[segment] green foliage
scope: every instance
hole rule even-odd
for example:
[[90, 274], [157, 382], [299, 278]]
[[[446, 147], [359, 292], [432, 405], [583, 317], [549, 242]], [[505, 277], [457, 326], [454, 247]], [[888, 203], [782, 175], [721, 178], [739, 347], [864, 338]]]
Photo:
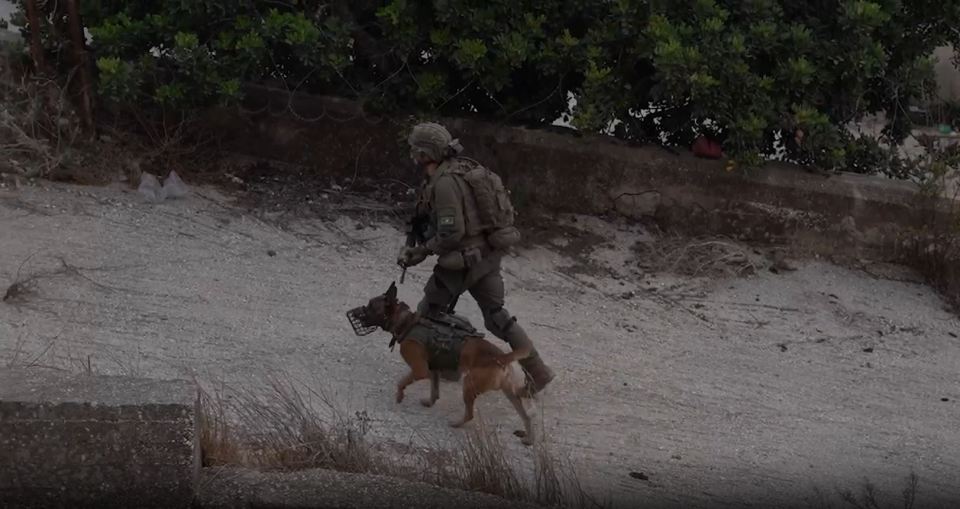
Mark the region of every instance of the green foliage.
[[217, 103], [229, 103], [241, 98], [242, 82], [281, 78], [298, 81], [308, 77], [320, 86], [328, 86], [348, 64], [351, 40], [345, 28], [330, 16], [319, 13], [311, 15], [296, 1], [285, 7], [283, 2], [203, 1], [126, 2], [103, 0], [83, 3], [84, 16], [92, 37], [100, 78], [100, 92], [109, 99], [175, 109], [195, 108]]
[[[908, 101], [930, 90], [930, 54], [939, 44], [960, 42], [960, 0], [683, 0], [517, 0], [513, 1], [443, 0], [333, 0], [90, 0], [82, 3], [84, 18], [93, 37], [101, 94], [112, 100], [179, 109], [239, 101], [243, 82], [281, 81], [292, 89], [357, 98], [370, 108], [461, 115], [468, 114], [533, 125], [547, 124], [568, 111], [568, 94], [577, 97], [571, 120], [581, 130], [601, 132], [615, 126], [615, 136], [633, 140], [666, 139], [667, 143], [687, 145], [700, 133], [718, 138], [730, 156], [747, 165], [776, 152], [778, 138], [787, 141], [788, 159], [825, 168], [875, 169], [862, 142], [852, 142], [844, 126], [868, 113], [885, 112], [891, 121], [885, 132], [889, 142], [898, 144], [909, 131]], [[851, 154], [869, 158], [851, 167]]]
[[955, 37], [949, 27], [960, 18], [960, 2], [949, 2], [908, 2], [832, 1], [796, 2], [765, 0], [738, 1], [698, 0], [690, 2], [665, 2], [656, 11], [649, 33], [655, 44], [654, 65], [662, 74], [666, 90], [658, 98], [675, 103], [685, 100], [692, 126], [700, 119], [708, 118], [719, 122], [725, 147], [735, 157], [753, 153], [773, 153], [775, 132], [791, 139], [799, 128], [805, 135], [801, 143], [788, 144], [789, 159], [830, 169], [841, 168], [847, 163], [845, 125], [871, 112], [886, 111], [895, 121], [887, 132], [896, 143], [908, 132], [907, 101], [922, 87], [927, 74], [918, 71], [922, 60], [937, 46]]

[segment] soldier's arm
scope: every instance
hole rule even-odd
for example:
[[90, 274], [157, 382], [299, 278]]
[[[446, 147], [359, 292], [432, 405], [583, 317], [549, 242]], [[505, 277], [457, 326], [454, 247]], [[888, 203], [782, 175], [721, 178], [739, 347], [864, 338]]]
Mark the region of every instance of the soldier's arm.
[[431, 252], [442, 255], [457, 248], [465, 233], [465, 226], [462, 205], [456, 182], [449, 176], [441, 176], [434, 186], [434, 208], [436, 216], [436, 234], [427, 242], [426, 246]]

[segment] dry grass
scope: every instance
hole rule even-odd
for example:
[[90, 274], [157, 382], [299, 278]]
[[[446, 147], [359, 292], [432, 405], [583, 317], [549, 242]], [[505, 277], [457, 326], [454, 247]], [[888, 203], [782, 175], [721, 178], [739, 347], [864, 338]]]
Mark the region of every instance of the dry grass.
[[[842, 507], [851, 507], [855, 509], [875, 509], [896, 508], [911, 509], [915, 506], [919, 483], [918, 477], [914, 472], [908, 476], [905, 487], [901, 491], [901, 499], [895, 503], [886, 504], [881, 502], [883, 496], [872, 482], [865, 481], [858, 495], [850, 490], [838, 490], [838, 494]], [[822, 509], [833, 509], [834, 505], [822, 491], [817, 490], [814, 499], [808, 504], [811, 508]]]
[[181, 175], [194, 173], [201, 164], [209, 164], [216, 151], [210, 149], [216, 140], [196, 129], [194, 119], [181, 116], [174, 118], [155, 118], [133, 109], [123, 116], [104, 109], [96, 140], [84, 135], [79, 117], [68, 92], [77, 73], [76, 69], [56, 79], [30, 74], [18, 66], [19, 55], [7, 48], [0, 47], [0, 176], [17, 184], [20, 179], [47, 179], [87, 185], [97, 185], [124, 178], [135, 187], [143, 170], [164, 175], [175, 169]]
[[461, 447], [455, 455], [448, 471], [445, 484], [466, 491], [475, 491], [494, 494], [508, 499], [532, 501], [531, 495], [517, 470], [509, 462], [505, 447], [496, 433], [486, 429], [482, 421], [478, 421], [465, 433]]
[[762, 256], [754, 252], [749, 248], [731, 240], [721, 239], [691, 239], [678, 236], [664, 236], [653, 242], [640, 242], [633, 246], [642, 268], [653, 271], [674, 273], [692, 277], [743, 277], [758, 272], [763, 266]]
[[47, 78], [27, 76], [15, 67], [16, 56], [8, 53], [10, 49], [2, 48], [4, 54], [0, 55], [0, 153], [3, 157], [0, 173], [11, 173], [28, 178], [37, 178], [50, 176], [61, 167], [69, 156], [70, 149], [77, 141], [81, 133], [78, 117], [70, 104], [67, 92], [73, 73], [67, 76], [65, 85]]
[[464, 433], [462, 441], [455, 450], [397, 454], [378, 447], [368, 439], [372, 421], [362, 412], [349, 414], [339, 409], [332, 399], [321, 392], [283, 377], [274, 377], [268, 380], [266, 392], [261, 394], [223, 387], [202, 394], [201, 447], [205, 466], [234, 465], [266, 470], [293, 470], [319, 468], [348, 472], [385, 475], [434, 484], [442, 487], [487, 493], [508, 499], [558, 507], [605, 507], [588, 495], [582, 487], [570, 462], [558, 460], [544, 441], [533, 448], [532, 466], [513, 459], [495, 431], [488, 429], [480, 419]]
[[83, 271], [86, 270], [71, 264], [62, 256], [52, 256], [58, 263], [57, 268], [31, 272], [27, 275], [24, 270], [28, 263], [37, 253], [35, 252], [22, 261], [18, 267], [14, 278], [5, 291], [1, 300], [5, 303], [16, 305], [25, 303], [31, 297], [36, 296], [38, 283], [42, 280], [63, 277], [69, 277], [81, 279], [103, 290], [112, 291], [112, 289], [95, 281], [84, 275]]

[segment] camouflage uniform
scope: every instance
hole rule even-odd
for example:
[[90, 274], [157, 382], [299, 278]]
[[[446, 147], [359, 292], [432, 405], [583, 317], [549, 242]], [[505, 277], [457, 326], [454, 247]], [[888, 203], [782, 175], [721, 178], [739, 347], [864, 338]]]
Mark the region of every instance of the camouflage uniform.
[[[419, 246], [406, 248], [400, 257], [409, 265], [420, 263], [428, 253], [437, 254], [438, 262], [424, 289], [424, 296], [418, 306], [418, 313], [452, 312], [456, 302], [462, 293], [469, 292], [479, 305], [486, 329], [515, 349], [525, 346], [531, 347], [532, 354], [519, 362], [529, 376], [528, 390], [531, 394], [540, 390], [553, 379], [553, 373], [542, 361], [525, 331], [504, 306], [504, 283], [501, 273], [502, 251], [493, 249], [482, 235], [467, 236], [466, 217], [476, 217], [475, 211], [464, 209], [473, 206], [473, 200], [464, 200], [464, 190], [452, 174], [463, 160], [455, 155], [462, 149], [440, 124], [421, 124], [414, 128], [409, 140], [413, 152], [417, 152], [440, 164], [421, 190], [417, 206], [417, 216], [429, 218], [431, 236]], [[408, 236], [408, 247], [417, 243]]]

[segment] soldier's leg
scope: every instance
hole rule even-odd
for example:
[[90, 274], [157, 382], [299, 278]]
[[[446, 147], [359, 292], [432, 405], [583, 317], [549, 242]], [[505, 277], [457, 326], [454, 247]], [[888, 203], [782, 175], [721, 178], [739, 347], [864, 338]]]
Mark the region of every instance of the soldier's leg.
[[[445, 312], [457, 296], [456, 290], [450, 289], [460, 287], [456, 280], [459, 276], [437, 268], [427, 282], [424, 288], [424, 295], [417, 307], [417, 312], [422, 315]], [[449, 370], [439, 372], [446, 381], [457, 381], [461, 378], [458, 370]]]
[[469, 290], [471, 294], [477, 302], [483, 315], [486, 328], [493, 334], [510, 345], [513, 350], [523, 347], [531, 348], [531, 354], [518, 362], [527, 374], [527, 382], [524, 392], [524, 396], [530, 397], [543, 389], [554, 377], [552, 370], [546, 366], [523, 328], [518, 324], [516, 319], [504, 307], [504, 286], [501, 273], [498, 266], [473, 284]]
[[456, 299], [457, 295], [455, 288], [459, 288], [459, 285], [455, 285], [456, 274], [452, 274], [437, 268], [428, 280], [424, 287], [424, 293], [423, 297], [417, 306], [417, 312], [423, 315], [438, 312], [445, 312], [452, 302]]

